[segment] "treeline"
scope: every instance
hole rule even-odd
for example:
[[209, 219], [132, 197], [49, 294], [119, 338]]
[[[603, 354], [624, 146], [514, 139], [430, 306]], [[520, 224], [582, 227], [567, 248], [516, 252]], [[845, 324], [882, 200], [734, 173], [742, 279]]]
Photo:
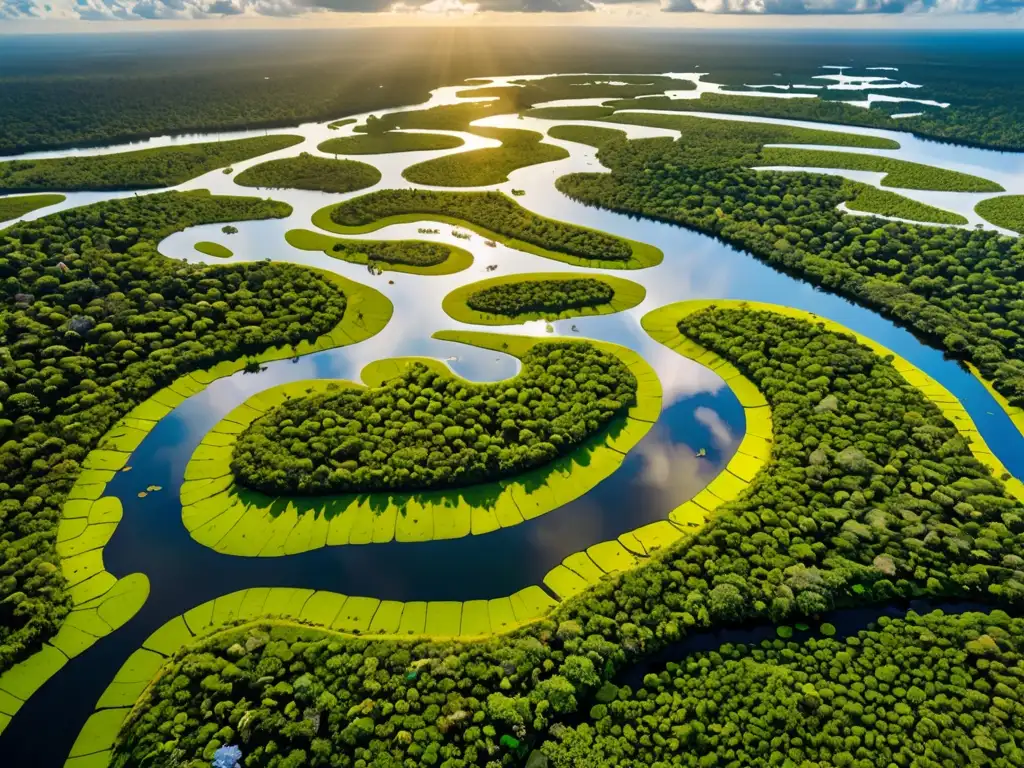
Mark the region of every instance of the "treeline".
[[851, 189], [846, 204], [849, 210], [877, 214], [883, 216], [900, 218], [918, 222], [954, 225], [967, 225], [967, 219], [959, 214], [920, 202], [896, 193], [869, 185], [850, 181], [847, 185]]
[[565, 310], [599, 306], [608, 303], [614, 296], [614, 291], [608, 283], [594, 278], [572, 278], [568, 279], [522, 280], [494, 285], [472, 293], [466, 298], [466, 303], [472, 310], [511, 317], [532, 313], [558, 313]]
[[331, 246], [331, 252], [342, 258], [351, 255], [357, 256], [359, 262], [368, 261], [372, 262], [377, 261], [394, 264], [401, 264], [424, 267], [434, 266], [442, 263], [448, 259], [450, 254], [448, 247], [437, 243], [422, 241], [338, 241]]
[[19, 160], [0, 163], [0, 191], [7, 192], [147, 189], [174, 186], [218, 168], [292, 146], [301, 142], [301, 137], [284, 134], [229, 141], [169, 146], [123, 153], [30, 160]]
[[1024, 195], [1006, 195], [981, 201], [976, 207], [976, 212], [981, 216], [995, 225], [1024, 234]]
[[364, 226], [388, 217], [410, 214], [437, 215], [455, 218], [487, 229], [498, 235], [515, 239], [550, 250], [586, 259], [630, 261], [633, 249], [625, 241], [607, 234], [539, 216], [523, 208], [500, 192], [444, 192], [406, 189], [402, 190], [382, 190], [348, 200], [333, 209], [330, 215], [332, 221], [343, 226]]
[[473, 133], [500, 140], [503, 145], [495, 148], [486, 148], [451, 154], [413, 165], [403, 171], [403, 177], [417, 184], [453, 187], [484, 186], [503, 183], [508, 180], [508, 174], [520, 168], [567, 158], [570, 154], [564, 149], [552, 144], [542, 143], [542, 135], [533, 131], [495, 128], [472, 128]]
[[[1024, 510], [968, 451], [966, 441], [923, 394], [907, 383], [891, 365], [845, 335], [828, 332], [811, 323], [766, 312], [708, 309], [687, 319], [683, 329], [736, 366], [764, 392], [774, 413], [773, 458], [745, 495], [719, 508], [703, 527], [632, 570], [601, 581], [542, 620], [511, 635], [473, 643], [322, 636], [292, 628], [254, 628], [221, 635], [174, 657], [131, 716], [117, 745], [113, 765], [146, 768], [206, 759], [222, 744], [238, 744], [248, 768], [309, 765], [342, 768], [373, 765], [521, 765], [514, 744], [545, 737], [549, 728], [580, 708], [619, 671], [694, 630], [747, 620], [793, 621], [840, 605], [886, 602], [898, 597], [949, 595], [1020, 603], [1024, 590], [1017, 576], [1024, 529]], [[706, 697], [709, 718], [717, 707]], [[178, 723], [169, 739], [167, 723]]]
[[857, 170], [886, 173], [882, 181], [883, 186], [907, 189], [961, 192], [1000, 192], [1004, 190], [1000, 185], [980, 177], [936, 167], [882, 156], [851, 153], [781, 147], [765, 147], [761, 152], [764, 165]]
[[5, 341], [0, 351], [0, 672], [53, 636], [70, 607], [54, 547], [56, 529], [65, 497], [80, 471], [80, 463], [109, 428], [130, 409], [181, 374], [279, 345], [317, 337], [340, 321], [346, 303], [343, 295], [311, 271], [290, 265], [261, 263], [215, 266], [183, 263], [160, 256], [156, 245], [168, 235], [194, 225], [287, 216], [290, 206], [254, 198], [217, 197], [202, 193], [167, 193], [99, 203], [16, 225], [0, 233], [0, 330]]
[[469, 486], [511, 476], [545, 464], [578, 446], [635, 403], [637, 383], [629, 369], [614, 355], [585, 342], [536, 344], [522, 359], [522, 371], [514, 379], [493, 383], [478, 384], [416, 364], [403, 376], [374, 389], [345, 387], [321, 395], [291, 399], [254, 422], [236, 441], [231, 466], [238, 483], [272, 494], [320, 494]]
[[320, 157], [304, 152], [297, 156], [269, 161], [252, 167], [239, 174], [235, 180], [238, 184], [251, 187], [304, 189], [336, 193], [345, 193], [367, 188], [377, 184], [381, 178], [380, 172], [373, 166], [366, 163], [348, 160], [337, 160]]
[[1024, 706], [1019, 670], [1024, 666], [1024, 621], [999, 612], [956, 615], [910, 613], [903, 619], [880, 618], [877, 624], [844, 640], [824, 638], [797, 642], [766, 641], [757, 646], [725, 644], [716, 651], [693, 654], [645, 676], [639, 689], [607, 687], [582, 724], [562, 729], [542, 749], [552, 768], [687, 766], [739, 765], [760, 768], [787, 765], [821, 765], [869, 768], [881, 765], [986, 765], [1003, 768], [1024, 764], [1024, 723], [1016, 716]]
[[[765, 98], [753, 96], [705, 93], [699, 99], [673, 100], [666, 97], [659, 98], [629, 99], [608, 103], [615, 109], [650, 109], [684, 111], [701, 111], [852, 125], [898, 131], [908, 131], [924, 138], [995, 149], [1018, 150], [1024, 148], [1024, 122], [1020, 117], [1018, 86], [1012, 89], [1011, 103], [1003, 99], [1010, 94], [1005, 90], [994, 88], [992, 83], [978, 84], [974, 88], [985, 93], [972, 94], [956, 89], [952, 82], [945, 82], [942, 87], [931, 89], [931, 97], [952, 103], [950, 108], [926, 112], [922, 116], [894, 119], [885, 109], [856, 107], [831, 99], [813, 98]], [[915, 91], [915, 97], [928, 98], [929, 94]]]
[[707, 126], [686, 130], [680, 140], [656, 139], [606, 143], [599, 151], [599, 160], [613, 170], [611, 174], [574, 174], [557, 180], [558, 189], [582, 202], [680, 224], [717, 237], [781, 269], [892, 316], [950, 354], [973, 362], [1013, 404], [1024, 404], [1024, 296], [1019, 276], [1024, 268], [1024, 244], [991, 231], [931, 227], [844, 214], [835, 207], [855, 193], [841, 180], [820, 174], [754, 172], [749, 168], [758, 163], [759, 146], [748, 128], [734, 136], [732, 124], [707, 119]]

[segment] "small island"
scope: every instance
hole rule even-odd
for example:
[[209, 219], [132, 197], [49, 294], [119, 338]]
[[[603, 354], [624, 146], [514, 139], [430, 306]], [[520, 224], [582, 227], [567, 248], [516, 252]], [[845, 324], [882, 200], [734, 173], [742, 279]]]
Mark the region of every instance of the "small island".
[[538, 320], [550, 321], [588, 315], [610, 314], [632, 308], [642, 302], [646, 294], [645, 287], [631, 281], [603, 274], [545, 273], [527, 273], [492, 278], [456, 288], [444, 298], [442, 307], [449, 316], [460, 322], [482, 325], [502, 325]]
[[303, 153], [298, 156], [269, 161], [245, 170], [235, 178], [236, 183], [247, 187], [290, 188], [336, 193], [345, 193], [367, 188], [377, 184], [381, 178], [380, 172], [374, 167], [365, 163], [347, 160], [334, 160]]

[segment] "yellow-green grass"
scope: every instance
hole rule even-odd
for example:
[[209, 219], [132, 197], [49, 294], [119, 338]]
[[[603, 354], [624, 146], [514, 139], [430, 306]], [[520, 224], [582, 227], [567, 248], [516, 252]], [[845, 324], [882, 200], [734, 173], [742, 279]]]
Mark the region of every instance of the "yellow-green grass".
[[[572, 452], [547, 465], [510, 478], [464, 488], [414, 492], [351, 493], [317, 497], [270, 496], [236, 485], [230, 467], [236, 437], [253, 421], [288, 398], [324, 392], [332, 385], [361, 386], [350, 382], [311, 380], [281, 385], [257, 394], [228, 414], [204, 438], [187, 465], [181, 495], [183, 523], [197, 542], [224, 554], [253, 557], [287, 556], [323, 547], [391, 542], [418, 542], [482, 535], [538, 517], [583, 495], [613, 473], [659, 417], [662, 391], [654, 370], [634, 351], [602, 341], [588, 341], [621, 359], [638, 380], [637, 403], [626, 414]], [[534, 345], [552, 339], [473, 332], [442, 331], [435, 338], [473, 345], [521, 357]], [[377, 386], [398, 375], [415, 357], [374, 362], [363, 371], [364, 385]], [[429, 364], [453, 377], [453, 373], [436, 361]]]
[[0, 223], [18, 218], [38, 209], [58, 204], [64, 201], [66, 197], [60, 194], [34, 194], [0, 198]]
[[57, 552], [61, 559], [61, 568], [69, 586], [74, 607], [55, 637], [38, 652], [0, 676], [0, 732], [26, 699], [73, 656], [91, 646], [97, 639], [114, 631], [140, 610], [149, 594], [149, 582], [143, 574], [132, 574], [119, 579], [105, 569], [102, 552], [123, 515], [120, 500], [104, 495], [107, 483], [126, 466], [130, 456], [160, 420], [188, 398], [215, 380], [242, 370], [251, 358], [263, 363], [351, 344], [370, 338], [384, 328], [394, 311], [390, 301], [376, 290], [331, 273], [321, 272], [324, 278], [337, 284], [347, 297], [346, 312], [338, 326], [314, 341], [272, 348], [254, 357], [222, 362], [206, 370], [185, 374], [133, 409], [108, 432], [82, 462], [82, 470], [68, 496], [57, 531]]
[[360, 134], [330, 139], [320, 144], [317, 149], [326, 153], [350, 155], [368, 155], [420, 151], [442, 150], [453, 149], [464, 145], [464, 140], [456, 135], [391, 131], [379, 134]]
[[[652, 245], [604, 233], [600, 233], [626, 242], [632, 250], [632, 258], [628, 261], [587, 259], [550, 249], [497, 233], [483, 226], [458, 218], [432, 213], [411, 213], [385, 217], [366, 225], [348, 226], [338, 224], [331, 219], [331, 211], [345, 202], [331, 205], [316, 211], [312, 217], [313, 225], [326, 231], [346, 235], [367, 234], [395, 224], [422, 222], [426, 221], [444, 223], [472, 231], [486, 238], [503, 244], [511, 248], [560, 262], [588, 268], [607, 269], [639, 269], [656, 266], [662, 262], [664, 255], [661, 250]], [[537, 220], [554, 222], [536, 214], [532, 214]], [[572, 225], [581, 231], [599, 231], [579, 226]], [[565, 222], [557, 222], [563, 226]]]
[[760, 165], [853, 170], [886, 173], [881, 182], [883, 186], [908, 189], [965, 192], [999, 192], [1004, 191], [1000, 185], [986, 179], [964, 173], [888, 157], [860, 153], [783, 147], [764, 147], [761, 152]]
[[544, 576], [544, 585], [562, 600], [567, 600], [583, 592], [593, 584], [610, 575], [631, 569], [678, 540], [696, 531], [718, 507], [739, 497], [771, 458], [773, 424], [771, 411], [767, 401], [750, 380], [744, 377], [736, 367], [713, 352], [682, 336], [677, 327], [678, 321], [689, 311], [685, 302], [653, 311], [644, 316], [642, 323], [649, 335], [682, 355], [715, 371], [725, 382], [744, 408], [746, 427], [743, 440], [723, 471], [698, 494], [670, 512], [667, 518], [624, 533], [613, 540], [601, 542], [565, 558]]
[[543, 135], [533, 131], [503, 128], [471, 128], [474, 133], [498, 140], [503, 143], [498, 147], [478, 149], [431, 159], [411, 166], [403, 171], [403, 177], [417, 184], [436, 186], [463, 187], [486, 186], [506, 182], [511, 172], [521, 168], [568, 158], [569, 154], [565, 149], [554, 144], [542, 143]]
[[916, 201], [888, 190], [882, 190], [869, 185], [850, 182], [854, 195], [846, 204], [847, 208], [852, 211], [868, 213], [926, 223], [953, 225], [963, 225], [968, 223], [967, 219], [959, 214]]
[[214, 641], [230, 643], [236, 636], [243, 644], [251, 632], [267, 632], [271, 638], [318, 640], [353, 636], [410, 642], [441, 640], [477, 641], [516, 630], [547, 615], [557, 603], [538, 586], [529, 586], [509, 596], [490, 600], [410, 602], [406, 603], [306, 589], [257, 587], [238, 591], [212, 600], [171, 619], [150, 635], [126, 661], [101, 696], [71, 749], [65, 768], [106, 767], [118, 733], [136, 705], [165, 671], [165, 664], [181, 649], [204, 646]]
[[[363, 253], [347, 249], [339, 251], [333, 251], [335, 244], [342, 243], [348, 246], [357, 247], [361, 244], [370, 244], [374, 241], [366, 241], [336, 238], [308, 230], [295, 229], [287, 231], [284, 237], [288, 243], [298, 249], [312, 251], [323, 251], [327, 256], [358, 264], [368, 264], [372, 261], [374, 265], [385, 271], [423, 275], [446, 275], [460, 272], [472, 266], [474, 259], [472, 253], [459, 247], [447, 244], [438, 244], [447, 249], [449, 253], [446, 259], [439, 264], [423, 266], [390, 262], [370, 259]], [[427, 242], [425, 241], [407, 241], [412, 243]]]
[[195, 244], [196, 251], [211, 256], [219, 258], [229, 258], [233, 256], [233, 252], [225, 246], [214, 242], [206, 241], [200, 241]]
[[997, 226], [1024, 234], [1024, 195], [1008, 195], [983, 200], [974, 208], [978, 215]]
[[[496, 277], [461, 286], [450, 292], [442, 301], [442, 308], [449, 317], [463, 323], [481, 325], [501, 325], [514, 324], [543, 319], [549, 321], [574, 317], [611, 314], [631, 309], [641, 303], [646, 295], [646, 289], [641, 285], [625, 279], [605, 274], [555, 273], [527, 273]], [[546, 280], [569, 280], [583, 278], [598, 280], [607, 284], [615, 293], [609, 302], [595, 306], [568, 309], [555, 313], [524, 313], [512, 316], [487, 313], [475, 310], [468, 306], [467, 301], [475, 293], [497, 285]]]
[[625, 139], [627, 136], [626, 132], [616, 129], [582, 125], [562, 125], [549, 128], [548, 135], [556, 139], [580, 143], [599, 148], [602, 145], [611, 141]]
[[341, 128], [354, 123], [357, 122], [355, 118], [345, 118], [329, 123], [328, 128], [332, 130], [337, 130]]

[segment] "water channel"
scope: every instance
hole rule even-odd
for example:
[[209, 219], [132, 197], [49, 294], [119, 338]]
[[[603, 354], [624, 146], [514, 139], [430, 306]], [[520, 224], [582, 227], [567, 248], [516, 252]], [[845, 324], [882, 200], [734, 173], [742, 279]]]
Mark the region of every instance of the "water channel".
[[[475, 381], [493, 381], [515, 374], [518, 361], [501, 354], [430, 338], [436, 330], [468, 328], [443, 314], [440, 300], [453, 288], [491, 276], [540, 271], [573, 273], [587, 270], [484, 242], [484, 238], [455, 239], [451, 225], [437, 225], [438, 235], [420, 235], [417, 223], [390, 226], [368, 236], [375, 239], [434, 239], [472, 250], [476, 261], [467, 271], [443, 277], [388, 272], [372, 276], [364, 267], [288, 246], [283, 235], [293, 228], [315, 229], [309, 219], [318, 208], [371, 190], [342, 195], [293, 190], [256, 190], [234, 184], [238, 172], [267, 160], [311, 152], [325, 139], [351, 134], [353, 126], [331, 131], [324, 123], [270, 131], [304, 136], [302, 144], [193, 179], [175, 189], [207, 189], [216, 194], [258, 195], [288, 202], [295, 210], [287, 219], [237, 223], [238, 234], [224, 235], [218, 225], [194, 227], [165, 239], [160, 251], [174, 258], [223, 263], [195, 251], [197, 241], [218, 241], [237, 254], [228, 261], [271, 259], [321, 267], [373, 286], [394, 302], [394, 318], [382, 332], [365, 343], [268, 364], [258, 373], [241, 373], [219, 380], [180, 405], [153, 430], [128, 461], [133, 470], [117, 475], [105, 492], [121, 499], [125, 514], [103, 555], [107, 569], [118, 577], [141, 571], [151, 580], [151, 594], [142, 610], [129, 623], [74, 659], [27, 702], [0, 738], [5, 766], [60, 765], [99, 696], [128, 655], [163, 622], [203, 602], [238, 589], [260, 586], [304, 587], [393, 600], [467, 600], [503, 596], [536, 583], [567, 555], [658, 519], [696, 493], [722, 470], [744, 434], [743, 408], [716, 374], [653, 342], [640, 327], [640, 317], [659, 306], [691, 298], [734, 298], [780, 303], [823, 315], [882, 343], [938, 380], [964, 404], [989, 446], [1013, 474], [1024, 477], [1024, 438], [975, 377], [889, 320], [777, 271], [711, 238], [667, 224], [642, 220], [579, 205], [557, 192], [553, 181], [565, 173], [602, 170], [591, 147], [549, 139], [572, 153], [564, 160], [518, 170], [494, 189], [526, 191], [516, 201], [542, 215], [656, 245], [666, 254], [659, 267], [615, 273], [646, 286], [646, 301], [624, 313], [554, 322], [486, 329], [501, 332], [603, 339], [635, 349], [656, 369], [665, 393], [662, 417], [615, 473], [584, 496], [536, 520], [481, 536], [413, 544], [396, 543], [331, 547], [282, 558], [242, 558], [219, 554], [194, 542], [182, 524], [178, 494], [186, 462], [210, 426], [253, 393], [283, 382], [314, 378], [357, 378], [361, 367], [376, 359], [400, 355], [432, 356], [447, 361], [455, 372]], [[896, 138], [902, 148], [880, 154], [972, 173], [997, 181], [1011, 192], [1024, 192], [1024, 156], [922, 141], [904, 133], [788, 121], [765, 121]], [[494, 140], [459, 132], [467, 144], [454, 150], [357, 157], [382, 171], [379, 189], [417, 186], [400, 177], [403, 168], [432, 157], [498, 144]], [[910, 196], [968, 215], [981, 195], [906, 192]], [[66, 202], [27, 215], [32, 219], [60, 209], [137, 193], [70, 193]], [[545, 130], [558, 122], [508, 116], [487, 117], [480, 125]], [[146, 146], [236, 138], [267, 133], [257, 131], [153, 139]], [[453, 103], [470, 85], [437, 89], [422, 107]], [[673, 131], [615, 124], [632, 138], [675, 135]], [[28, 154], [32, 157], [95, 154], [132, 148], [124, 146]], [[140, 499], [137, 494], [152, 484], [163, 489]]]

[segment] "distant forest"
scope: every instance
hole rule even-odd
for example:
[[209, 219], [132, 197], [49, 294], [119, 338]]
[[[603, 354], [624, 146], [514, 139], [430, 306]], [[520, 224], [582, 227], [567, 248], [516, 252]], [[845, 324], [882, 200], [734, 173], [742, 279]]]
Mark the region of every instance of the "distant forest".
[[899, 67], [898, 77], [925, 85], [911, 96], [953, 103], [949, 109], [931, 112], [916, 129], [931, 137], [1010, 148], [1024, 149], [1024, 46], [1016, 32], [893, 33], [889, 32], [700, 32], [672, 30], [586, 30], [474, 29], [402, 29], [146, 34], [0, 37], [0, 155], [35, 149], [137, 139], [156, 134], [284, 126], [424, 101], [430, 89], [480, 75], [567, 72], [628, 72], [703, 71], [712, 81], [735, 85], [808, 80], [823, 65]]

